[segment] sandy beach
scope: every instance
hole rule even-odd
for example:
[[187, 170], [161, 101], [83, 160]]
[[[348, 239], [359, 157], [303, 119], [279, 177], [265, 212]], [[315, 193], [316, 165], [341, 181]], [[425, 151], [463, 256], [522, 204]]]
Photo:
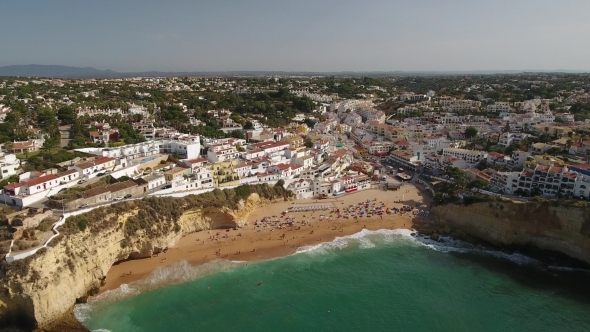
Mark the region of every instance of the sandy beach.
[[[183, 237], [177, 245], [158, 255], [150, 258], [126, 261], [112, 266], [107, 275], [106, 282], [99, 292], [118, 288], [122, 284], [127, 284], [143, 278], [157, 267], [166, 266], [185, 260], [194, 266], [215, 259], [223, 259], [245, 261], [259, 261], [288, 255], [294, 252], [300, 247], [332, 241], [336, 237], [354, 234], [364, 229], [369, 230], [411, 228], [414, 215], [410, 213], [374, 214], [370, 217], [363, 216], [356, 219], [349, 213], [342, 213], [342, 218], [332, 211], [338, 209], [342, 211], [347, 207], [371, 200], [370, 208], [378, 207], [389, 208], [400, 208], [405, 205], [413, 207], [420, 203], [420, 210], [427, 209], [429, 197], [425, 196], [413, 185], [406, 185], [395, 191], [386, 191], [371, 189], [339, 197], [320, 200], [310, 199], [271, 204], [255, 211], [248, 216], [248, 225], [237, 230], [213, 230], [196, 232]], [[290, 212], [280, 219], [282, 213], [294, 207], [308, 207], [328, 204], [329, 209], [321, 211]], [[284, 225], [285, 221], [294, 221], [292, 226]], [[264, 217], [273, 221], [260, 223]]]

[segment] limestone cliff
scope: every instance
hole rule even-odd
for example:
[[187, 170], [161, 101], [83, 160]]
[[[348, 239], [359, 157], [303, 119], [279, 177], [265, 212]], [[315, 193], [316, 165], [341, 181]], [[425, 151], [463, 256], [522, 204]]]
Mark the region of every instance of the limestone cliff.
[[85, 220], [83, 226], [84, 230], [63, 237], [44, 252], [17, 263], [21, 265], [19, 271], [5, 274], [0, 282], [0, 322], [28, 321], [31, 328], [47, 326], [67, 313], [77, 301], [83, 300], [100, 286], [111, 266], [117, 262], [125, 259], [147, 257], [166, 248], [174, 246], [184, 235], [201, 230], [239, 226], [244, 223], [249, 213], [255, 209], [270, 203], [272, 199], [281, 200], [285, 198], [262, 198], [256, 193], [251, 193], [246, 200], [241, 200], [231, 208], [221, 207], [191, 208], [180, 212], [175, 220], [130, 231], [129, 223], [144, 212], [133, 203], [128, 203], [127, 207], [106, 209], [103, 216], [95, 217], [93, 227], [87, 227]]
[[448, 232], [463, 232], [496, 245], [509, 246], [531, 246], [540, 249], [559, 252], [590, 264], [590, 208], [569, 206], [553, 206], [547, 203], [523, 203], [499, 201], [478, 203], [467, 206], [451, 204], [436, 206], [431, 211], [439, 231]]

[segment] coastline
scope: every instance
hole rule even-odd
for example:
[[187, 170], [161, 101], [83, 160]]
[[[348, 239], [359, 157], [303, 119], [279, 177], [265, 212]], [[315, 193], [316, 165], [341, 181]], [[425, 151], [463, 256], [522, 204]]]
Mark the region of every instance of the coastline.
[[[252, 212], [247, 218], [247, 225], [237, 230], [208, 230], [192, 233], [182, 238], [176, 245], [165, 252], [148, 258], [124, 261], [114, 264], [109, 271], [99, 294], [119, 288], [122, 284], [128, 284], [146, 277], [157, 268], [171, 265], [184, 260], [195, 266], [217, 259], [254, 262], [291, 255], [299, 248], [332, 241], [336, 238], [357, 233], [364, 229], [370, 230], [389, 229], [412, 229], [414, 216], [409, 213], [401, 214], [383, 214], [383, 218], [379, 216], [352, 218], [337, 218], [336, 213], [330, 218], [330, 210], [310, 212], [287, 212], [287, 217], [295, 218], [295, 225], [281, 229], [269, 226], [255, 226], [254, 222], [266, 217], [279, 216], [290, 207], [320, 204], [326, 204], [335, 209], [357, 204], [369, 199], [384, 203], [386, 208], [400, 207], [404, 205], [429, 204], [429, 198], [424, 196], [415, 186], [406, 185], [397, 191], [386, 191], [371, 189], [340, 197], [321, 200], [309, 199], [286, 202], [274, 203]], [[305, 226], [300, 225], [302, 221], [308, 221]], [[320, 215], [326, 216], [323, 220], [319, 220]], [[218, 234], [219, 241], [212, 239]], [[403, 202], [395, 202], [403, 198]]]

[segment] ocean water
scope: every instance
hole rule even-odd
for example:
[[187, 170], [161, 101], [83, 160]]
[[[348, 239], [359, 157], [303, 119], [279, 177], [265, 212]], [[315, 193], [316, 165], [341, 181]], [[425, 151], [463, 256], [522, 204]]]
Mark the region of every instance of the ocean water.
[[315, 246], [302, 248], [298, 254], [258, 263], [219, 261], [196, 267], [184, 262], [157, 271], [149, 278], [106, 293], [90, 303], [75, 307], [75, 315], [86, 327], [96, 331], [382, 331], [590, 331], [590, 274], [586, 270], [547, 265], [523, 255], [503, 253], [448, 239], [443, 244], [413, 238], [406, 230], [380, 231], [366, 231]]

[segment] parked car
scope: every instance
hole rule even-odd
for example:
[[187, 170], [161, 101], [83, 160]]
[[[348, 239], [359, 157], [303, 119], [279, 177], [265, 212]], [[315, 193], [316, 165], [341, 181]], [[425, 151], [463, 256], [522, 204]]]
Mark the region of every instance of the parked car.
[[86, 180], [82, 179], [77, 182], [78, 184], [82, 184], [86, 182]]
[[132, 194], [126, 194], [124, 197], [124, 199], [127, 199], [132, 197]]
[[116, 197], [112, 200], [117, 201], [122, 200], [124, 198], [122, 196], [118, 196]]
[[100, 177], [105, 175], [105, 173], [101, 172], [99, 173], [97, 173], [97, 177]]
[[88, 204], [83, 204], [79, 206], [80, 209], [84, 208], [88, 206]]
[[172, 187], [171, 184], [167, 184], [169, 185], [165, 185], [162, 189], [168, 189]]

